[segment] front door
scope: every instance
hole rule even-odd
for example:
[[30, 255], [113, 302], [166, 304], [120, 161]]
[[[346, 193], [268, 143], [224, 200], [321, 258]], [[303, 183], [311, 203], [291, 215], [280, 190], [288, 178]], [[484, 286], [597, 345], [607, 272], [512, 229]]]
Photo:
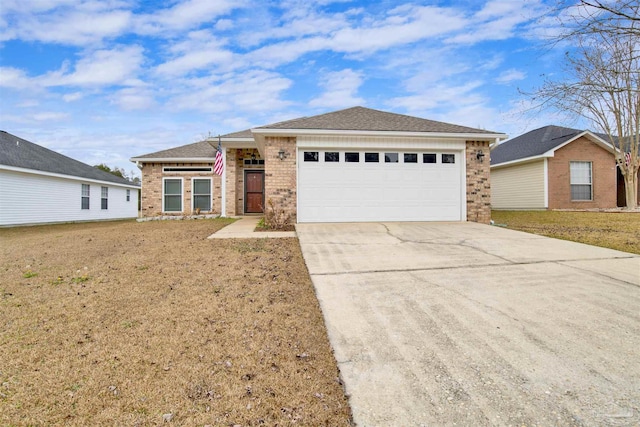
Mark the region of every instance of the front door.
[[264, 170], [245, 170], [245, 213], [263, 213], [264, 199]]

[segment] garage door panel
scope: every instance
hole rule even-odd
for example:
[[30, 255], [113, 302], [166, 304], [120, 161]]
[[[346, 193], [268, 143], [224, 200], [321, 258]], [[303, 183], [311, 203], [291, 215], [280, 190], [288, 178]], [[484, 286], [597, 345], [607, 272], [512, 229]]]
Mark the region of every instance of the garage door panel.
[[[424, 164], [419, 154], [419, 163], [402, 163], [402, 153], [400, 163], [345, 163], [341, 152], [341, 162], [332, 163], [300, 161], [299, 165], [298, 182], [298, 221], [304, 222], [395, 221], [444, 221], [461, 219], [461, 166], [457, 164]], [[362, 152], [359, 159], [365, 159]], [[303, 160], [302, 151], [299, 158]], [[457, 162], [460, 156], [456, 155]]]

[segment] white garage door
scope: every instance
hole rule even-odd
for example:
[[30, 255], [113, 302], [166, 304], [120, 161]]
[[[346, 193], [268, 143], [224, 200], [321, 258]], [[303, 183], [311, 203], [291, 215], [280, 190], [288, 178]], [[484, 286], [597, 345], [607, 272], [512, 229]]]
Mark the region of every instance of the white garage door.
[[304, 148], [298, 152], [298, 222], [355, 222], [378, 221], [458, 221], [462, 219], [462, 161], [461, 152], [426, 151], [410, 152], [380, 151], [316, 150]]

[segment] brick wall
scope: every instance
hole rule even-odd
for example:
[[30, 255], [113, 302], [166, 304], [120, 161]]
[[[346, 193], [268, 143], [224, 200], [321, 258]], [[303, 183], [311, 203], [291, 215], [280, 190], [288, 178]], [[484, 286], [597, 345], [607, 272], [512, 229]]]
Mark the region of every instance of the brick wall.
[[[581, 209], [604, 208], [615, 208], [617, 204], [616, 169], [613, 155], [585, 137], [582, 137], [555, 151], [554, 157], [548, 159], [548, 167], [549, 209]], [[587, 161], [592, 162], [592, 183], [593, 201], [571, 201], [570, 172], [570, 161]]]
[[[480, 223], [488, 224], [491, 218], [490, 177], [489, 143], [482, 141], [466, 141], [466, 184], [467, 206], [467, 220]], [[477, 160], [477, 153], [481, 150], [485, 155], [483, 161]]]
[[[296, 171], [296, 137], [265, 137], [265, 204], [269, 207], [269, 199], [273, 202], [274, 207], [279, 210], [284, 209], [290, 216], [293, 223], [297, 222], [297, 194]], [[285, 153], [285, 160], [280, 160], [278, 154], [282, 149]]]
[[[212, 190], [213, 194], [212, 207], [212, 211], [207, 213], [221, 213], [221, 178], [212, 172], [163, 172], [163, 167], [213, 167], [212, 163], [144, 163], [142, 169], [142, 178], [141, 209], [143, 217], [148, 217], [162, 215], [189, 215], [193, 214], [191, 209], [192, 179], [200, 177], [205, 178], [212, 178]], [[163, 177], [183, 178], [183, 212], [177, 213], [162, 213], [162, 193]]]
[[264, 169], [264, 165], [244, 165], [244, 159], [251, 159], [251, 154], [255, 155], [257, 160], [262, 159], [257, 149], [227, 149], [227, 165], [233, 163], [234, 178], [228, 178], [227, 185], [227, 205], [231, 205], [232, 209], [227, 209], [227, 215], [244, 215], [244, 169], [255, 169], [260, 170]]

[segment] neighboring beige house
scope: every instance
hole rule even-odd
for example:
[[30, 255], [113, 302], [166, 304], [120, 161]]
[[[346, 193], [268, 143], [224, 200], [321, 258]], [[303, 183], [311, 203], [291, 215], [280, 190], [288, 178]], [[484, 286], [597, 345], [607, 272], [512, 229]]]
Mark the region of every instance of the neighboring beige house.
[[231, 216], [261, 213], [271, 205], [288, 213], [294, 222], [438, 221], [472, 221], [488, 223], [490, 219], [489, 146], [497, 141], [506, 138], [504, 134], [360, 107], [353, 108], [273, 124], [220, 136], [225, 171], [219, 177], [213, 170], [218, 142], [216, 138], [131, 158], [142, 168], [142, 216], [191, 215], [196, 211]]
[[613, 147], [605, 140], [606, 136], [587, 131], [556, 126], [545, 126], [504, 142], [494, 147], [491, 152], [491, 200], [493, 209], [527, 210], [532, 209], [594, 209], [613, 208], [625, 205], [624, 194], [624, 181], [616, 165]]

